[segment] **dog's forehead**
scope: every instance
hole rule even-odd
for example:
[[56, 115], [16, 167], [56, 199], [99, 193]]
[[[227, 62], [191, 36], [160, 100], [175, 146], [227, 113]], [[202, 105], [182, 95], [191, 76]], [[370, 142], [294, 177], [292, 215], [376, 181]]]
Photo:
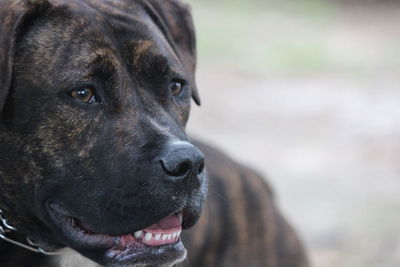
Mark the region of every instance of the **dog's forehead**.
[[93, 0], [67, 1], [53, 0], [52, 7], [43, 17], [39, 18], [40, 30], [34, 31], [28, 39], [37, 64], [49, 65], [49, 57], [59, 60], [68, 58], [67, 62], [61, 62], [65, 67], [80, 68], [81, 75], [85, 75], [84, 68], [89, 72], [94, 62], [100, 60], [109, 63], [116, 69], [120, 69], [123, 61], [134, 68], [139, 68], [152, 62], [165, 64], [174, 71], [179, 73], [183, 72], [179, 59], [174, 50], [172, 45], [164, 35], [162, 31], [154, 21], [141, 1], [105, 1]]

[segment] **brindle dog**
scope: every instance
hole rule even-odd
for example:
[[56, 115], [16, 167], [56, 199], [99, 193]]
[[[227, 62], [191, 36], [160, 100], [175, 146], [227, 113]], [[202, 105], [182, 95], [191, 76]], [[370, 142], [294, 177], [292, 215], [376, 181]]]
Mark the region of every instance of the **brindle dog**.
[[[185, 259], [187, 245], [190, 256], [183, 264], [189, 266], [233, 266], [304, 267], [306, 263], [302, 248], [295, 235], [277, 211], [269, 189], [260, 177], [211, 148], [190, 142], [184, 130], [189, 114], [191, 97], [200, 104], [194, 80], [195, 60], [195, 39], [191, 17], [187, 7], [176, 0], [0, 0], [0, 198], [1, 236], [22, 243], [30, 242], [30, 247], [45, 254], [55, 251], [61, 254], [54, 256], [38, 254], [5, 241], [0, 241], [0, 267], [53, 266], [170, 266]], [[197, 226], [180, 237], [181, 230], [191, 228], [199, 218], [207, 192], [207, 171], [210, 179], [210, 195], [206, 209]], [[204, 167], [204, 156], [201, 150], [206, 154], [208, 172]]]

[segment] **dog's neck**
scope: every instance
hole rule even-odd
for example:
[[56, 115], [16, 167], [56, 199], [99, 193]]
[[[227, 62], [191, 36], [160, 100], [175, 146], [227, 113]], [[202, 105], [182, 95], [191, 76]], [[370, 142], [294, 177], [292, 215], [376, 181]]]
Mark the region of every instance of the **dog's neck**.
[[100, 266], [89, 259], [83, 256], [74, 250], [69, 248], [64, 248], [58, 251], [57, 251], [60, 255], [56, 257], [55, 262], [56, 260], [56, 266], [63, 267], [100, 267]]

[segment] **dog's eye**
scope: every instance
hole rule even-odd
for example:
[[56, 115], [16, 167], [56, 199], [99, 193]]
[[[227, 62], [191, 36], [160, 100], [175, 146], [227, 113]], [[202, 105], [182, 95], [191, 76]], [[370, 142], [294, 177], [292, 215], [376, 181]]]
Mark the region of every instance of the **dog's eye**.
[[179, 95], [182, 91], [184, 87], [185, 83], [185, 82], [181, 80], [175, 79], [170, 83], [169, 88], [172, 94], [175, 96]]
[[94, 91], [95, 90], [89, 87], [85, 87], [83, 88], [77, 88], [72, 90], [70, 94], [72, 97], [82, 102], [91, 104], [97, 101]]

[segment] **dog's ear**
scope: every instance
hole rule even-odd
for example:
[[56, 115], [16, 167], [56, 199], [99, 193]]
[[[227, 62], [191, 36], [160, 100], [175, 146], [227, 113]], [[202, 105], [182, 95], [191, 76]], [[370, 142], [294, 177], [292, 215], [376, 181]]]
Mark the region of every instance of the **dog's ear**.
[[10, 90], [12, 76], [13, 60], [15, 52], [16, 40], [20, 34], [25, 23], [36, 14], [48, 6], [48, 2], [44, 0], [0, 0], [0, 116]]
[[196, 54], [196, 43], [194, 27], [189, 5], [184, 4], [179, 0], [146, 0], [150, 5], [150, 14], [153, 13], [153, 19], [159, 26], [165, 35], [167, 39], [171, 39], [176, 52], [185, 67], [189, 71], [188, 75], [190, 75], [194, 86], [193, 85], [192, 97], [196, 104], [200, 105], [200, 99], [195, 82]]

